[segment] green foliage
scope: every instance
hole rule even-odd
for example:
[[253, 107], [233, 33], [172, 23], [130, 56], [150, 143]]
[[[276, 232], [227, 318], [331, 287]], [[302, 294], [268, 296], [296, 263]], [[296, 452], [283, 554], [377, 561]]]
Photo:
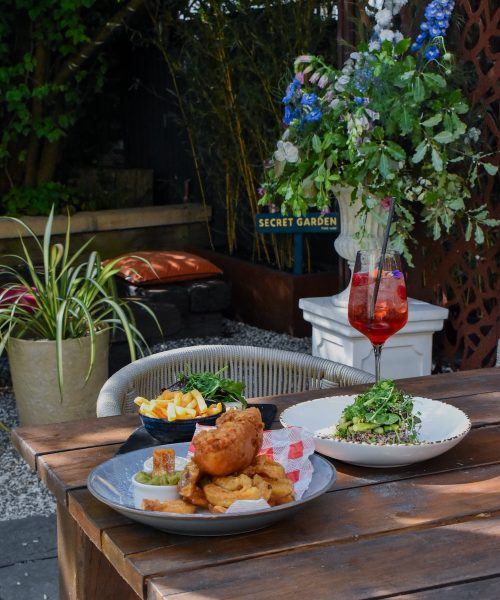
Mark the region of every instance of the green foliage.
[[[473, 236], [478, 244], [484, 240], [482, 227], [500, 223], [489, 218], [483, 206], [478, 208], [469, 205], [470, 189], [478, 180], [478, 165], [483, 166], [490, 175], [497, 169], [473, 148], [480, 131], [469, 127], [464, 119], [469, 109], [461, 91], [450, 82], [452, 70], [449, 64], [423, 60], [408, 53], [409, 40], [403, 40], [395, 46], [389, 42], [383, 42], [380, 49], [369, 52], [364, 47], [339, 71], [315, 56], [299, 58], [295, 63], [296, 75], [304, 86], [291, 97], [288, 106], [293, 118], [278, 144], [272, 167], [266, 171], [265, 193], [260, 205], [279, 204], [283, 213], [303, 214], [311, 206], [330, 208], [335, 185], [350, 186], [361, 191], [363, 205], [359, 219], [386, 198], [395, 198], [397, 217], [391, 232], [393, 247], [404, 253], [411, 265], [410, 241], [415, 222], [420, 220], [428, 226], [435, 240], [450, 232], [458, 219], [466, 222], [468, 239]], [[320, 120], [308, 120], [309, 109], [301, 105], [302, 93], [318, 95], [317, 102], [322, 115]], [[290, 159], [279, 153], [280, 144], [287, 144]]]
[[216, 402], [240, 402], [245, 408], [247, 405], [246, 399], [242, 395], [245, 387], [244, 383], [221, 377], [221, 373], [227, 369], [227, 366], [216, 373], [208, 372], [181, 374], [178, 376], [178, 380], [170, 389], [179, 389], [186, 392], [196, 389], [202, 394], [203, 398]]
[[[6, 176], [0, 186], [0, 197], [11, 188], [32, 187], [54, 179], [59, 155], [54, 149], [66, 137], [83, 110], [88, 97], [101, 89], [106, 73], [103, 60], [84, 61], [74, 64], [74, 60], [109, 15], [113, 13], [119, 4], [118, 0], [99, 2], [95, 0], [41, 0], [34, 3], [26, 0], [0, 0], [0, 109], [0, 168]], [[26, 198], [26, 193], [13, 192], [22, 205], [20, 194]], [[42, 196], [38, 201], [42, 206], [46, 203]], [[43, 197], [46, 190], [39, 190]], [[60, 194], [56, 193], [56, 204]]]
[[32, 187], [17, 187], [13, 188], [4, 196], [3, 200], [6, 214], [11, 216], [28, 215], [49, 215], [53, 206], [56, 213], [60, 213], [66, 210], [72, 212], [80, 204], [77, 190], [66, 185], [56, 182], [48, 182], [46, 183]]
[[155, 32], [154, 42], [160, 51], [172, 75], [172, 93], [177, 99], [190, 140], [190, 149], [199, 167], [199, 184], [219, 213], [226, 215], [229, 246], [232, 250], [242, 239], [255, 241], [253, 217], [257, 211], [257, 191], [261, 166], [266, 158], [269, 137], [279, 134], [281, 115], [279, 111], [280, 92], [278, 88], [288, 75], [284, 75], [291, 60], [306, 47], [332, 55], [336, 49], [332, 15], [336, 2], [330, 0], [321, 3], [322, 9], [318, 11], [318, 4], [309, 2], [261, 2], [257, 0], [202, 0], [196, 3], [198, 10], [193, 10], [192, 4], [179, 2], [150, 2], [150, 12]]
[[[0, 354], [4, 351], [11, 336], [26, 339], [56, 340], [59, 385], [61, 390], [63, 381], [62, 362], [62, 340], [89, 336], [91, 340], [91, 354], [89, 366], [89, 375], [95, 360], [96, 333], [108, 329], [119, 329], [123, 331], [128, 343], [131, 360], [135, 360], [137, 351], [141, 354], [147, 345], [142, 335], [135, 325], [135, 319], [129, 304], [118, 296], [113, 278], [119, 270], [116, 266], [118, 259], [103, 264], [98, 253], [93, 251], [84, 259], [84, 255], [92, 240], [88, 240], [70, 255], [70, 220], [69, 216], [63, 243], [52, 243], [52, 231], [54, 216], [54, 207], [48, 217], [43, 239], [39, 239], [33, 230], [21, 220], [14, 217], [1, 217], [17, 224], [34, 243], [37, 256], [32, 256], [24, 240], [20, 238], [22, 254], [4, 256], [5, 262], [0, 265], [0, 273], [13, 282], [4, 285], [0, 290]], [[151, 310], [143, 304], [136, 303], [149, 313], [158, 324]]]

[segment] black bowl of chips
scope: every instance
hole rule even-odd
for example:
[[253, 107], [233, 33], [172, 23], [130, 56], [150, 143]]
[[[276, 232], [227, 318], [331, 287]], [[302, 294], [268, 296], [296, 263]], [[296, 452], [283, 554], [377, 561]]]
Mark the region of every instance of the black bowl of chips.
[[200, 417], [189, 419], [178, 419], [170, 421], [163, 418], [156, 418], [140, 414], [140, 417], [144, 427], [151, 436], [162, 443], [170, 443], [186, 441], [190, 441], [194, 434], [197, 425], [204, 426], [214, 426], [217, 420], [225, 411], [225, 407], [222, 402], [222, 411], [216, 414], [204, 417]]

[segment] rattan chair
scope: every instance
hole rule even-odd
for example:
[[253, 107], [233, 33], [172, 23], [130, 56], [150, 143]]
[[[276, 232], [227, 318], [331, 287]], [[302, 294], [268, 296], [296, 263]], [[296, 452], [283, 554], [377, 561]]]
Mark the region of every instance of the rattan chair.
[[247, 398], [297, 392], [313, 389], [332, 387], [343, 387], [354, 384], [371, 383], [375, 380], [372, 374], [348, 366], [305, 354], [276, 349], [247, 346], [215, 345], [207, 345], [175, 349], [155, 354], [138, 360], [126, 366], [111, 376], [102, 389], [97, 400], [97, 417], [111, 416], [138, 411], [132, 400], [137, 396], [151, 398], [156, 397], [161, 390], [177, 380], [177, 375], [182, 371], [195, 372], [211, 371], [215, 372], [227, 366], [223, 376], [245, 382], [245, 394]]

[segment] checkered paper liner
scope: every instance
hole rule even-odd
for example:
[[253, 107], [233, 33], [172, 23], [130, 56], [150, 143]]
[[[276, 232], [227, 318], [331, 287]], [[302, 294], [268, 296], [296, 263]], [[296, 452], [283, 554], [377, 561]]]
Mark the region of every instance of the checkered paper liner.
[[[281, 429], [264, 431], [262, 447], [259, 454], [264, 455], [279, 463], [284, 467], [287, 477], [293, 482], [296, 500], [300, 499], [308, 488], [312, 478], [314, 468], [309, 458], [315, 451], [313, 435], [306, 430], [299, 427], [288, 427]], [[197, 425], [193, 438], [202, 430], [214, 429], [213, 427], [201, 426]], [[194, 452], [194, 446], [191, 442], [188, 452], [188, 458], [191, 458]]]

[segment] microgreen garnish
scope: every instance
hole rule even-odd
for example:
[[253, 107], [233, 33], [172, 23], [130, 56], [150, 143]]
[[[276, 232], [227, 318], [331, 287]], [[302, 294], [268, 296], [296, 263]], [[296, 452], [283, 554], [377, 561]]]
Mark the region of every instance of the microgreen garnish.
[[357, 396], [354, 402], [345, 408], [333, 434], [337, 438], [353, 441], [373, 443], [418, 443], [418, 425], [420, 421], [419, 416], [413, 413], [413, 401], [411, 396], [396, 388], [394, 381], [387, 379], [383, 379], [366, 392]]

